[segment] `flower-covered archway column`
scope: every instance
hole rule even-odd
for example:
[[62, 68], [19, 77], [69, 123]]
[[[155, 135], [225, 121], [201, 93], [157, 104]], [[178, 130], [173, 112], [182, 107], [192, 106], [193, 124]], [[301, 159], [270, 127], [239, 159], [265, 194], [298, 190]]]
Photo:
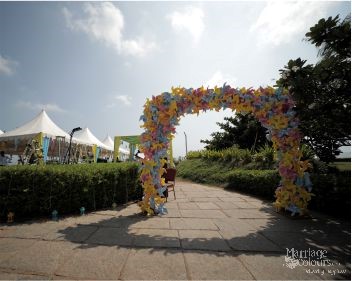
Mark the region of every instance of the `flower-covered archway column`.
[[160, 178], [164, 171], [163, 167], [169, 143], [175, 133], [175, 128], [179, 124], [180, 118], [186, 114], [198, 114], [210, 110], [230, 109], [243, 113], [252, 113], [269, 132], [279, 163], [279, 171], [281, 178], [280, 185], [275, 192], [276, 198], [275, 205], [277, 209], [285, 208], [293, 213], [303, 213], [307, 208], [311, 195], [304, 185], [304, 172], [307, 168], [308, 162], [300, 162], [301, 154], [299, 149], [301, 136], [298, 127], [298, 120], [293, 109], [294, 103], [287, 91], [281, 88], [276, 89], [271, 87], [255, 89], [249, 88], [233, 88], [225, 85], [221, 88], [207, 89], [202, 87], [197, 89], [173, 88], [171, 93], [166, 92], [147, 100], [144, 106], [144, 113], [141, 117], [145, 131], [141, 136], [141, 150], [145, 156], [141, 174], [141, 179], [144, 190], [144, 196], [141, 204], [141, 209], [149, 214], [162, 213], [166, 211], [164, 207], [165, 198], [160, 197], [166, 188], [164, 179]]

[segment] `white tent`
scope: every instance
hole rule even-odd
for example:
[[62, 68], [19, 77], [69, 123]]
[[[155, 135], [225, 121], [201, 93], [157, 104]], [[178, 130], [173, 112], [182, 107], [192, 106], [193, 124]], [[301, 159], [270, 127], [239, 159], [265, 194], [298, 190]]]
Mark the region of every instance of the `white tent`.
[[[103, 141], [104, 144], [112, 148], [111, 149], [113, 152], [114, 150], [114, 143], [112, 139], [108, 134], [107, 136]], [[123, 154], [128, 155], [130, 154], [130, 151], [128, 149], [124, 149], [124, 148], [120, 146], [119, 148], [119, 152]]]
[[77, 142], [82, 144], [93, 145], [97, 145], [97, 146], [107, 150], [111, 150], [111, 147], [110, 147], [103, 143], [93, 135], [91, 131], [87, 127], [82, 130], [77, 132], [74, 134], [75, 142]]
[[107, 134], [106, 138], [101, 142], [110, 148], [110, 150], [112, 150], [113, 152], [114, 148], [114, 143], [110, 136], [108, 135]]
[[0, 131], [0, 135], [4, 133], [1, 129]]
[[65, 137], [66, 139], [70, 138], [69, 134], [57, 126], [51, 119], [43, 109], [36, 117], [27, 123], [13, 130], [4, 133], [0, 135], [0, 141], [4, 141], [14, 139], [27, 139], [35, 137], [39, 133], [43, 133], [44, 136], [52, 137], [61, 136]]

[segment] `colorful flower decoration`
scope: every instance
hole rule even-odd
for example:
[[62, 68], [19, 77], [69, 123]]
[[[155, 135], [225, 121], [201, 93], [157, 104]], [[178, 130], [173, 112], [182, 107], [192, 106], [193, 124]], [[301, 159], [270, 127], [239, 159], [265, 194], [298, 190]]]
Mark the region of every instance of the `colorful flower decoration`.
[[[186, 114], [197, 114], [211, 110], [230, 109], [245, 113], [252, 113], [261, 123], [268, 130], [279, 160], [279, 171], [281, 178], [280, 185], [275, 192], [276, 198], [275, 205], [277, 209], [284, 208], [291, 211], [293, 216], [296, 213], [304, 214], [312, 194], [306, 189], [311, 189], [311, 184], [307, 177], [307, 163], [300, 161], [302, 154], [299, 148], [301, 136], [298, 127], [298, 120], [293, 109], [294, 103], [287, 90], [269, 87], [256, 89], [248, 88], [235, 88], [225, 85], [219, 88], [207, 89], [202, 87], [197, 89], [172, 88], [171, 93], [166, 92], [147, 100], [144, 106], [144, 113], [140, 119], [145, 123], [141, 126], [146, 130], [141, 137], [141, 145], [140, 150], [144, 153], [145, 157], [141, 173], [141, 179], [144, 190], [144, 197], [140, 205], [142, 210], [150, 215], [157, 213], [163, 213], [167, 211], [164, 206], [165, 199], [160, 196], [165, 189], [164, 182], [161, 176], [164, 172], [163, 167], [170, 141], [175, 133], [175, 128], [179, 124], [180, 118]], [[309, 188], [303, 183], [308, 183]]]

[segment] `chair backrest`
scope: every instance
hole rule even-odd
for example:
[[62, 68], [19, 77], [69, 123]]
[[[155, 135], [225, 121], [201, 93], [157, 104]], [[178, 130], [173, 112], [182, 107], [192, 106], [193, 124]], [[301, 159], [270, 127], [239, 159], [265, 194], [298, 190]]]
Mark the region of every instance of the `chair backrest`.
[[176, 169], [174, 168], [168, 168], [166, 169], [165, 180], [168, 181], [175, 181], [176, 173]]

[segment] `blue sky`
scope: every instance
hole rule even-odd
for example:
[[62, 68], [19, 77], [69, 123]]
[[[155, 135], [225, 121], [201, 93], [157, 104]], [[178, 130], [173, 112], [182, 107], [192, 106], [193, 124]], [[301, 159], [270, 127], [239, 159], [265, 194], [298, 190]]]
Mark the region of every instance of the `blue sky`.
[[[101, 140], [107, 135], [136, 135], [142, 132], [140, 119], [146, 99], [170, 90], [172, 86], [194, 87], [221, 85], [225, 82], [233, 87], [253, 87], [273, 85], [279, 77], [279, 71], [290, 59], [303, 58], [314, 64], [317, 60], [317, 49], [302, 38], [306, 32], [321, 18], [339, 14], [343, 18], [350, 13], [350, 2], [304, 2], [236, 2], [0, 2], [0, 94], [1, 100], [0, 129], [8, 131], [20, 126], [34, 117], [43, 107], [56, 124], [66, 131], [78, 126], [87, 127]], [[188, 150], [197, 150], [203, 147], [199, 140], [208, 138], [211, 133], [218, 130], [217, 123], [233, 113], [229, 110], [218, 112], [209, 112], [194, 116], [186, 116], [181, 120], [174, 142], [174, 156], [185, 156], [184, 131], [188, 138]]]

